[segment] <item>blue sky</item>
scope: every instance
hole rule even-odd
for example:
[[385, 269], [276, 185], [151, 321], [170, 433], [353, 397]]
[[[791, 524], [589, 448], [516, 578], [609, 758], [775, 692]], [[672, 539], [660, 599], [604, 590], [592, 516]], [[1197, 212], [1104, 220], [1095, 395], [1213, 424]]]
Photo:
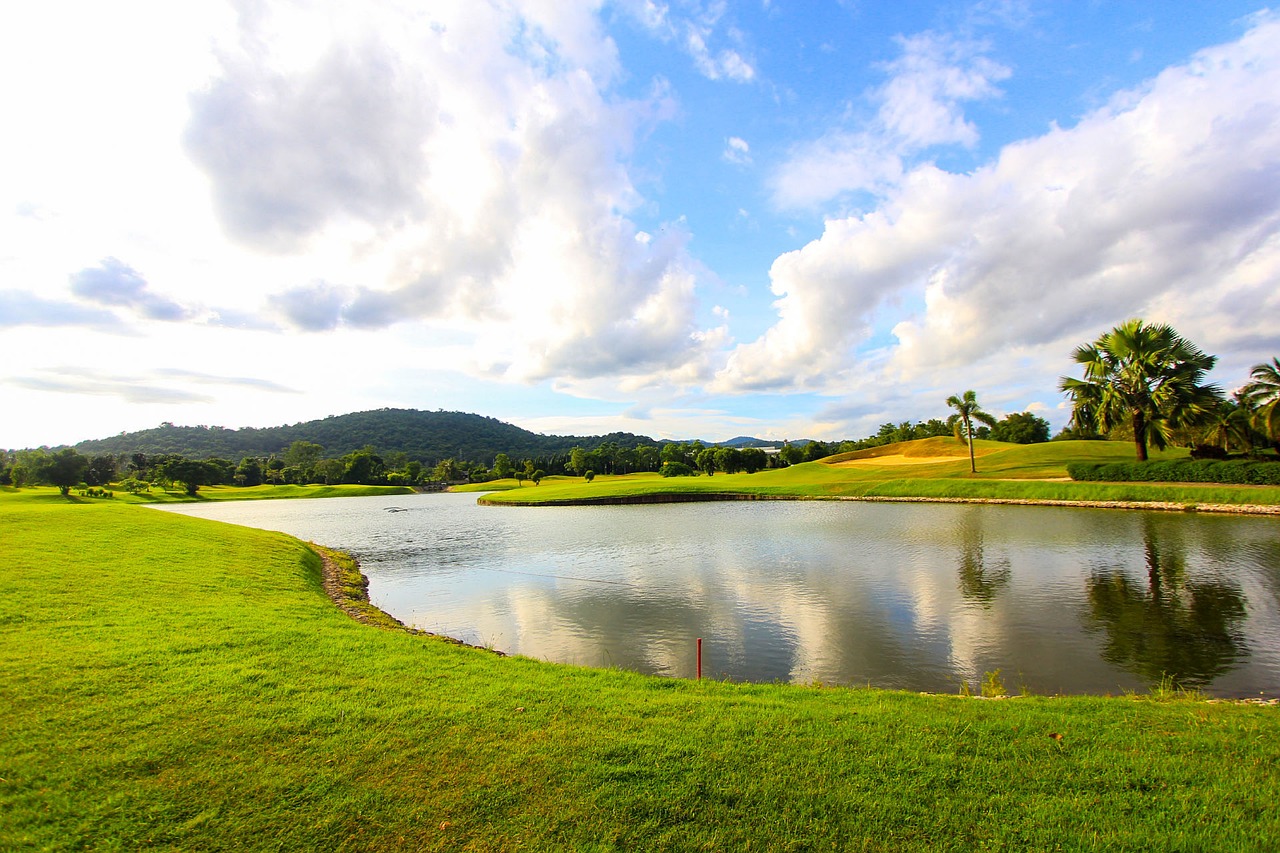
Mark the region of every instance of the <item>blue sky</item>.
[[1068, 417], [1056, 388], [1074, 347], [1133, 315], [1171, 324], [1221, 361], [1212, 378], [1229, 391], [1280, 350], [1280, 15], [1247, 3], [952, 2], [468, 2], [31, 4], [10, 13], [0, 40], [0, 80], [7, 125], [0, 156], [0, 448], [67, 443], [162, 423], [265, 426], [384, 406], [474, 411], [543, 432], [593, 434], [622, 430], [668, 438], [860, 438], [882, 423], [946, 416], [945, 397], [972, 388], [994, 414], [1034, 410], [1060, 428]]

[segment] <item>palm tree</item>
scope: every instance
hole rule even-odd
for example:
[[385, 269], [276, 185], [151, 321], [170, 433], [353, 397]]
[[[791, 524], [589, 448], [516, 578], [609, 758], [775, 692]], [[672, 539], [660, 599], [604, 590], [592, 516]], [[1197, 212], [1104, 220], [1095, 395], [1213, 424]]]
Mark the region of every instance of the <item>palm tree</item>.
[[1238, 394], [1236, 400], [1223, 400], [1206, 414], [1202, 423], [1202, 440], [1229, 453], [1233, 445], [1246, 450], [1250, 449], [1249, 409], [1241, 403], [1241, 398]]
[[1271, 364], [1263, 363], [1255, 365], [1250, 372], [1253, 380], [1241, 390], [1241, 399], [1251, 410], [1255, 425], [1271, 442], [1276, 451], [1280, 454], [1280, 359], [1273, 358]]
[[946, 400], [946, 404], [957, 410], [948, 420], [948, 425], [955, 430], [957, 438], [961, 438], [960, 429], [963, 425], [964, 436], [968, 445], [971, 468], [971, 473], [976, 473], [973, 443], [973, 432], [972, 421], [977, 420], [990, 426], [994, 426], [997, 421], [994, 417], [980, 408], [974, 391], [970, 390], [964, 392], [961, 396], [953, 395]]
[[1141, 462], [1148, 459], [1148, 444], [1162, 450], [1167, 446], [1174, 428], [1196, 425], [1222, 398], [1218, 386], [1201, 384], [1206, 373], [1216, 364], [1216, 357], [1205, 354], [1166, 324], [1148, 324], [1133, 318], [1101, 335], [1095, 342], [1077, 347], [1072, 358], [1084, 367], [1084, 379], [1062, 377], [1059, 388], [1073, 400], [1072, 426], [1104, 433], [1126, 422], [1132, 427], [1137, 456]]

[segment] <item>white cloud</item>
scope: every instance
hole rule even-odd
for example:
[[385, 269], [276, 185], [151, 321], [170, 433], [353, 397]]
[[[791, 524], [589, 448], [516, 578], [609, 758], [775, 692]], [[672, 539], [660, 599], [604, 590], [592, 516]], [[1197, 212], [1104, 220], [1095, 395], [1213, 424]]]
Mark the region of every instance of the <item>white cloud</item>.
[[853, 371], [866, 372], [852, 353], [869, 338], [885, 304], [922, 306], [894, 326], [886, 360], [875, 371], [875, 386], [996, 372], [999, 363], [1017, 363], [1046, 386], [1069, 368], [1065, 355], [1073, 345], [1134, 314], [1172, 323], [1207, 350], [1280, 345], [1275, 319], [1280, 311], [1280, 87], [1280, 21], [1265, 16], [1240, 41], [1206, 50], [1083, 119], [1077, 126], [1006, 147], [996, 161], [969, 175], [948, 174], [930, 165], [916, 167], [890, 189], [876, 211], [827, 223], [822, 238], [777, 259], [770, 271], [779, 319], [759, 340], [739, 346], [716, 381], [722, 389], [833, 387]]
[[884, 66], [890, 78], [870, 96], [878, 106], [875, 116], [856, 129], [838, 128], [798, 147], [772, 180], [775, 203], [784, 208], [810, 206], [858, 189], [882, 193], [900, 182], [910, 156], [939, 145], [974, 146], [978, 140], [978, 129], [964, 117], [962, 103], [999, 97], [1000, 91], [995, 84], [1009, 76], [1009, 69], [985, 56], [988, 44], [928, 32], [898, 39], [902, 55]]
[[728, 5], [722, 0], [711, 2], [688, 2], [681, 4], [682, 14], [673, 13], [669, 4], [643, 0], [623, 0], [617, 4], [636, 21], [663, 41], [677, 43], [692, 60], [697, 71], [708, 79], [745, 83], [755, 79], [756, 71], [752, 61], [739, 50], [731, 47], [716, 47], [716, 43], [726, 38], [732, 41], [742, 41], [742, 33], [732, 26], [722, 26]]
[[750, 152], [750, 147], [746, 140], [739, 137], [729, 137], [726, 141], [726, 145], [722, 158], [731, 163], [738, 165], [749, 165], [753, 161]]

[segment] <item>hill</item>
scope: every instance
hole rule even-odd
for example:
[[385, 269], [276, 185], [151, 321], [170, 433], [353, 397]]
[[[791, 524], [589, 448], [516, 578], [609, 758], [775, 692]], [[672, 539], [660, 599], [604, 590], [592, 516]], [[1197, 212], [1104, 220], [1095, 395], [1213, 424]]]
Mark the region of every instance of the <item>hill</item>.
[[84, 455], [155, 454], [178, 454], [194, 458], [223, 458], [237, 460], [247, 456], [264, 456], [280, 453], [299, 440], [320, 444], [328, 457], [340, 456], [371, 445], [380, 453], [401, 452], [428, 465], [450, 457], [489, 464], [498, 452], [516, 457], [541, 457], [566, 454], [576, 445], [591, 450], [609, 441], [629, 448], [639, 444], [658, 445], [652, 438], [619, 432], [601, 436], [560, 436], [535, 433], [490, 417], [460, 412], [380, 409], [273, 427], [231, 429], [220, 427], [162, 425], [154, 428], [76, 444], [75, 449]]

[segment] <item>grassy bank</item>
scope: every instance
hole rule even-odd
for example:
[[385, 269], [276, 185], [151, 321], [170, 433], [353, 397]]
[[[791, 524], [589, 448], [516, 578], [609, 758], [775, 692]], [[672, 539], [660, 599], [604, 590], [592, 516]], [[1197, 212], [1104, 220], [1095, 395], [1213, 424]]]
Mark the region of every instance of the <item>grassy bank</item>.
[[981, 700], [856, 689], [688, 682], [538, 663], [356, 623], [332, 605], [321, 589], [319, 557], [292, 538], [105, 501], [74, 501], [26, 492], [0, 495], [0, 715], [0, 849], [342, 850], [691, 849], [780, 850], [1158, 849], [1265, 850], [1280, 847], [1280, 715], [1275, 708], [1147, 697]]
[[[664, 478], [654, 474], [598, 477], [590, 483], [581, 478], [549, 478], [540, 485], [509, 488], [515, 481], [498, 483], [507, 489], [484, 497], [486, 504], [559, 504], [620, 497], [633, 498], [658, 495], [738, 494], [766, 497], [828, 498], [851, 497], [982, 499], [1037, 501], [1126, 502], [1166, 503], [1187, 506], [1210, 505], [1247, 505], [1280, 506], [1280, 487], [1228, 486], [1212, 484], [1090, 483], [1067, 481], [1066, 465], [1073, 462], [1108, 461], [1132, 457], [1132, 447], [1123, 443], [1076, 441], [1023, 446], [978, 440], [978, 474], [970, 474], [968, 457], [961, 442], [948, 438], [904, 443], [780, 469], [744, 474]], [[1186, 451], [1169, 451], [1153, 459], [1185, 457]]]
[[306, 499], [317, 498], [412, 494], [414, 489], [406, 486], [370, 486], [346, 484], [332, 485], [312, 484], [308, 485], [262, 485], [253, 487], [213, 486], [201, 487], [196, 496], [188, 496], [180, 489], [168, 491], [158, 487], [133, 495], [116, 490], [114, 499], [132, 503], [166, 503], [278, 499]]

